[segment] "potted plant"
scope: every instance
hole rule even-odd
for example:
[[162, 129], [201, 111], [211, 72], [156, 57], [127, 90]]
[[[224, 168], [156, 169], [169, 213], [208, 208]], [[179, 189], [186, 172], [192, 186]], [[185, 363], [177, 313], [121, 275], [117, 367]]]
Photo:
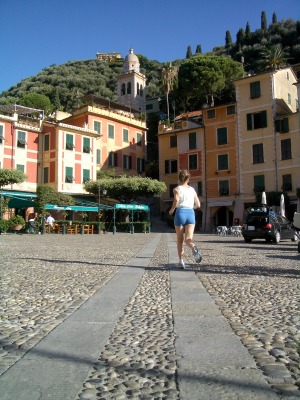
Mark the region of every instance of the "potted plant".
[[9, 222], [9, 227], [11, 230], [18, 231], [22, 229], [25, 225], [25, 219], [20, 215], [15, 215], [11, 217], [8, 222]]
[[9, 228], [10, 224], [9, 226], [9, 221], [4, 219], [0, 219], [0, 233], [6, 233]]

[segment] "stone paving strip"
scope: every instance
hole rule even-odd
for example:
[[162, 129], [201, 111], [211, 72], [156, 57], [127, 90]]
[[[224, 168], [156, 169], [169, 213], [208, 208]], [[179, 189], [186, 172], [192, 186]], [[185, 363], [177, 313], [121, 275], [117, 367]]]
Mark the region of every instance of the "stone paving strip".
[[199, 268], [195, 268], [197, 275], [224, 315], [230, 323], [232, 328], [252, 355], [274, 389], [284, 397], [290, 398], [300, 398], [300, 269], [300, 256], [297, 250], [297, 245], [289, 240], [276, 245], [267, 244], [263, 241], [254, 241], [250, 244], [245, 244], [242, 239], [209, 235], [199, 235], [198, 240], [199, 246], [203, 251], [204, 260]]
[[139, 241], [132, 235], [64, 235], [16, 235], [0, 235], [0, 273], [0, 375], [21, 358], [28, 350], [32, 348], [51, 331], [77, 309], [114, 275], [120, 268], [153, 238], [152, 234], [139, 235]]
[[165, 238], [159, 244], [155, 253], [136, 290], [126, 306], [123, 314], [114, 329], [105, 348], [83, 386], [82, 391], [78, 394], [78, 399], [99, 399], [106, 400], [111, 399], [120, 400], [124, 399], [141, 400], [161, 398], [166, 399], [178, 399], [179, 394], [176, 385], [176, 356], [174, 344], [175, 336], [173, 329], [173, 324], [168, 256], [168, 251]]

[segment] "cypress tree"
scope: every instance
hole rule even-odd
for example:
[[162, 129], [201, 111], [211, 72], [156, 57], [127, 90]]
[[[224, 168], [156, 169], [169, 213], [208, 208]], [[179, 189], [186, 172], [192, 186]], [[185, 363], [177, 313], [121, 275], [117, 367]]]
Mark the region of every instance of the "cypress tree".
[[229, 30], [226, 31], [225, 42], [225, 47], [227, 48], [231, 46], [232, 44], [232, 40], [231, 35]]
[[196, 50], [195, 54], [202, 54], [202, 49], [201, 45], [198, 44], [196, 48]]
[[262, 11], [261, 16], [261, 30], [266, 31], [267, 31], [267, 23], [266, 12], [264, 11]]
[[245, 32], [246, 39], [249, 40], [251, 37], [251, 33], [250, 26], [249, 22], [247, 22]]
[[186, 58], [187, 59], [193, 58], [192, 57], [192, 52], [190, 44], [187, 49]]
[[275, 12], [274, 12], [272, 16], [272, 22], [273, 24], [277, 24], [277, 16]]

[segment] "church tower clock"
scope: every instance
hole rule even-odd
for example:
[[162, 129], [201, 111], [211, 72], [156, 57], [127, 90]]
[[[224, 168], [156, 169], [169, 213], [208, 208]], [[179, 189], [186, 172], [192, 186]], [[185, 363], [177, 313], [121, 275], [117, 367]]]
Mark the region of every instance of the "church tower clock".
[[130, 108], [143, 112], [145, 111], [145, 92], [146, 76], [140, 72], [140, 66], [138, 57], [133, 53], [133, 49], [131, 48], [128, 55], [125, 58], [123, 65], [123, 73], [117, 78], [118, 102], [119, 103]]

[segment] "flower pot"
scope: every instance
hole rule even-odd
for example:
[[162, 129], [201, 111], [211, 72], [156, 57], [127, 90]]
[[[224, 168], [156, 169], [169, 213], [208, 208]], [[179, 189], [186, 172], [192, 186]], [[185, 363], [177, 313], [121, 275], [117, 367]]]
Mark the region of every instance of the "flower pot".
[[17, 225], [12, 225], [11, 228], [11, 230], [18, 231], [22, 229], [23, 227], [23, 225], [19, 224], [15, 224]]

